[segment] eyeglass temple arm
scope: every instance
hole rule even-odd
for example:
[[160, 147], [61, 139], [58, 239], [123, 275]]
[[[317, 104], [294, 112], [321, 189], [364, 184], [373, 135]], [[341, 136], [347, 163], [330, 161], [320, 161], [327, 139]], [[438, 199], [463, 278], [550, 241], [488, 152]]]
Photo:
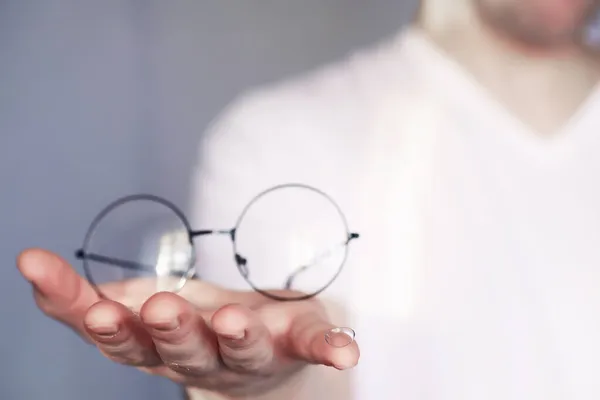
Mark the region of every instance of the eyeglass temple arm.
[[[155, 268], [149, 265], [145, 265], [137, 262], [110, 257], [94, 253], [87, 253], [82, 250], [84, 249], [80, 249], [75, 252], [75, 257], [80, 260], [89, 260], [108, 265], [111, 265], [131, 270], [140, 271], [154, 272]], [[222, 229], [214, 230], [204, 230], [190, 231], [189, 234], [191, 238], [198, 236], [203, 236], [215, 234], [228, 235], [232, 235], [235, 230], [229, 229], [226, 230]], [[170, 275], [182, 276], [187, 274], [179, 271], [170, 271]]]
[[[104, 256], [99, 254], [91, 253], [86, 253], [81, 249], [76, 251], [75, 256], [77, 259], [84, 260], [89, 260], [104, 264], [111, 265], [131, 270], [140, 271], [154, 272], [155, 268], [149, 265], [142, 264], [137, 262], [110, 257]], [[185, 273], [178, 271], [170, 271], [170, 275], [180, 276], [184, 276]]]
[[289, 275], [286, 281], [285, 286], [285, 290], [290, 290], [294, 281], [298, 275], [307, 270], [311, 267], [315, 265], [322, 259], [328, 256], [331, 252], [331, 251], [337, 247], [343, 246], [347, 246], [351, 241], [360, 237], [359, 233], [350, 233], [347, 239], [339, 244], [328, 249], [316, 255], [310, 263], [303, 265], [299, 267]]

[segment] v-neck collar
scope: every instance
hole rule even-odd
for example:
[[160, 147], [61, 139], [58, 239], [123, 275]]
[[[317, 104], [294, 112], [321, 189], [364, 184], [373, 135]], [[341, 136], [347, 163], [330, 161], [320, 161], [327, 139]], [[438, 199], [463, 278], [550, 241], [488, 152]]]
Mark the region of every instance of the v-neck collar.
[[499, 101], [467, 71], [459, 63], [443, 53], [440, 49], [417, 28], [413, 27], [404, 31], [402, 35], [402, 50], [409, 60], [418, 64], [418, 69], [425, 72], [428, 80], [427, 85], [434, 89], [436, 93], [450, 100], [450, 104], [466, 106], [460, 110], [473, 118], [485, 119], [484, 123], [492, 122], [503, 126], [499, 127], [506, 132], [506, 139], [518, 144], [527, 146], [537, 151], [552, 152], [557, 151], [565, 145], [572, 142], [582, 135], [595, 134], [594, 129], [586, 129], [590, 124], [600, 122], [600, 113], [595, 114], [594, 110], [600, 103], [600, 83], [598, 83], [566, 123], [553, 134], [549, 135], [543, 135], [528, 125]]

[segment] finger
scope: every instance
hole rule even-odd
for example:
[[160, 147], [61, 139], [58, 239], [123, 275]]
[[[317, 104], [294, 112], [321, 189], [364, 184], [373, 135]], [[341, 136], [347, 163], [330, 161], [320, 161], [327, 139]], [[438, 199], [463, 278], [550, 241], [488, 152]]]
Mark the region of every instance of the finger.
[[157, 351], [165, 364], [175, 371], [185, 375], [200, 376], [213, 372], [220, 366], [215, 337], [199, 314], [190, 303], [176, 294], [163, 292], [156, 294], [149, 299], [143, 306], [140, 312], [141, 319], [151, 336]]
[[290, 345], [290, 349], [293, 357], [299, 358], [310, 363], [332, 366], [340, 370], [348, 369], [357, 365], [360, 355], [358, 344], [354, 340], [346, 346], [342, 347], [337, 347], [333, 346], [327, 342], [326, 338], [327, 332], [336, 327], [319, 316], [311, 313], [297, 317], [293, 320], [289, 331]]
[[274, 353], [272, 339], [267, 328], [253, 311], [241, 305], [228, 305], [218, 310], [213, 316], [211, 322], [212, 328], [217, 335], [220, 353], [223, 363], [234, 371], [245, 373], [258, 373], [269, 372], [273, 364]]
[[98, 294], [88, 282], [77, 274], [67, 262], [56, 254], [40, 249], [30, 249], [22, 252], [17, 258], [17, 265], [21, 273], [33, 286], [35, 299], [38, 306], [44, 313], [53, 318], [65, 323], [82, 335], [87, 338], [87, 334], [83, 324], [83, 320], [88, 308], [99, 300]]
[[154, 344], [150, 336], [142, 326], [137, 316], [122, 304], [108, 300], [104, 300], [93, 305], [89, 310], [84, 319], [84, 323], [88, 333], [95, 342], [101, 352], [112, 360], [123, 364], [137, 366], [154, 366], [163, 364], [155, 349]]

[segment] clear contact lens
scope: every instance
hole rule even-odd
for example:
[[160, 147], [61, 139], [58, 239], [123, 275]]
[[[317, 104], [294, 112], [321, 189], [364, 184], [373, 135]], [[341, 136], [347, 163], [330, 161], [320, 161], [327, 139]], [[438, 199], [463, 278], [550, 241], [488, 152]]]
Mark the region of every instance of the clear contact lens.
[[328, 344], [334, 347], [340, 348], [345, 347], [349, 345], [354, 341], [355, 337], [355, 332], [353, 329], [346, 327], [337, 327], [329, 330], [325, 333], [325, 339]]

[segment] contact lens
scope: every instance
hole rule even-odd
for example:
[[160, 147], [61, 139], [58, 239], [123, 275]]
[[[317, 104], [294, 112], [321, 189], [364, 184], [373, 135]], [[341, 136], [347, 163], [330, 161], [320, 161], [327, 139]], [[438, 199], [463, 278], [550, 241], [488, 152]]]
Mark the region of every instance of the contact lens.
[[355, 337], [355, 332], [353, 329], [346, 327], [337, 327], [329, 330], [325, 333], [325, 341], [330, 345], [334, 347], [340, 348], [345, 347], [349, 345], [354, 341]]

